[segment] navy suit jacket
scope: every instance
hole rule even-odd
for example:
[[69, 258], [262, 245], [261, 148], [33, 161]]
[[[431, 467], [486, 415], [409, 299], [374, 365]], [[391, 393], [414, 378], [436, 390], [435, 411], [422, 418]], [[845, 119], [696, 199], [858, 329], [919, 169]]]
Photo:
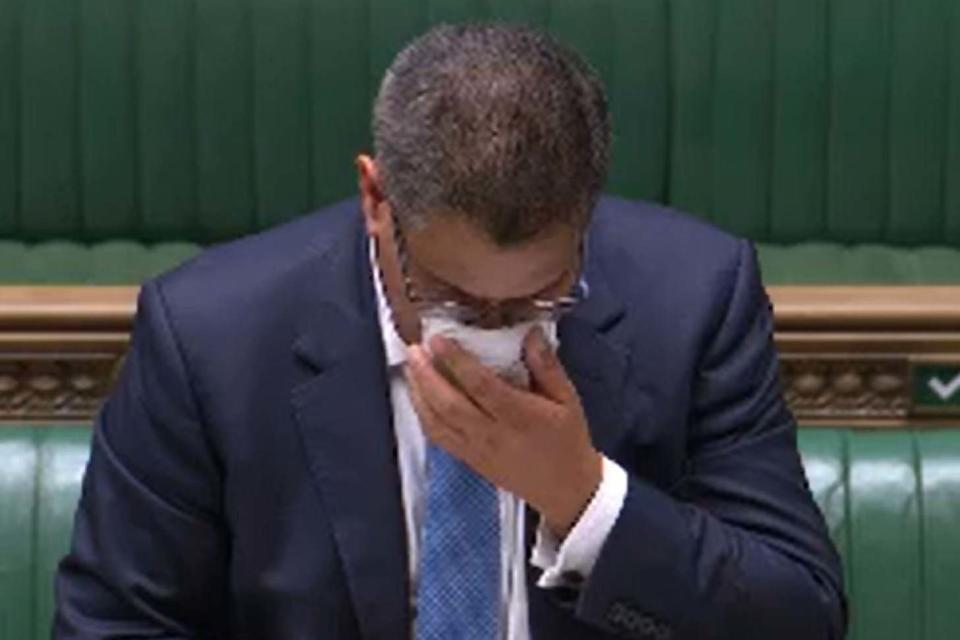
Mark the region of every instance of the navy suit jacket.
[[[405, 535], [387, 378], [359, 204], [353, 199], [256, 236], [215, 248], [142, 287], [130, 351], [115, 389], [97, 419], [70, 552], [59, 566], [54, 638], [245, 638], [271, 640], [395, 640], [408, 637], [411, 624]], [[596, 447], [629, 471], [628, 495], [590, 577], [577, 589], [542, 590], [534, 585], [538, 572], [529, 570], [531, 633], [535, 639], [582, 640], [611, 638], [813, 640], [842, 637], [845, 615], [840, 563], [806, 485], [795, 442], [796, 426], [782, 398], [770, 311], [751, 245], [687, 216], [649, 205], [604, 197], [597, 206], [591, 227], [586, 275], [592, 294], [560, 324], [560, 357], [580, 393]]]

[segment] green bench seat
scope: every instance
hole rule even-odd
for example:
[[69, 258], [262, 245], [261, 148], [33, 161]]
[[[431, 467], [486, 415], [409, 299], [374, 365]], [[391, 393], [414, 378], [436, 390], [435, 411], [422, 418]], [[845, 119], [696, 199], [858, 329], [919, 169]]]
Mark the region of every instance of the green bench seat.
[[[907, 248], [873, 244], [853, 246], [825, 243], [805, 243], [791, 246], [760, 244], [758, 248], [766, 283], [770, 285], [823, 284], [960, 284], [960, 248], [936, 247]], [[34, 285], [123, 285], [139, 284], [145, 279], [172, 267], [201, 251], [201, 246], [187, 242], [169, 242], [154, 244], [118, 240], [88, 245], [65, 241], [30, 244], [13, 241], [0, 241], [0, 282]]]
[[[960, 429], [928, 431], [876, 431], [810, 428], [800, 430], [799, 439], [809, 483], [844, 559], [852, 614], [849, 640], [956, 640], [960, 635], [960, 619], [956, 598], [960, 559]], [[48, 637], [53, 603], [51, 580], [57, 562], [67, 547], [84, 467], [88, 456], [89, 428], [81, 426], [0, 426], [0, 640], [28, 640]]]

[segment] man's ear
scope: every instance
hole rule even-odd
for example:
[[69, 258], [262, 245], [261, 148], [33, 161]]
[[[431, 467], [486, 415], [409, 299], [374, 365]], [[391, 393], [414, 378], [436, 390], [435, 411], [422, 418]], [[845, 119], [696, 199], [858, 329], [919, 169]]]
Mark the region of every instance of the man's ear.
[[361, 154], [355, 159], [358, 173], [358, 186], [362, 212], [366, 229], [368, 235], [374, 237], [381, 235], [388, 227], [390, 218], [389, 211], [389, 206], [384, 195], [376, 162], [370, 156]]

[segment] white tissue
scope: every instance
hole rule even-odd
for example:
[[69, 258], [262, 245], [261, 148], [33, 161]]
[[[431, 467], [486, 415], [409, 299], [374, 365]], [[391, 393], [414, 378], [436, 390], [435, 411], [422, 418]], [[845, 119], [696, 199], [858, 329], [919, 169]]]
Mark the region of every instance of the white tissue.
[[536, 326], [540, 326], [549, 344], [555, 350], [558, 344], [556, 322], [552, 321], [527, 322], [499, 329], [485, 329], [465, 325], [453, 319], [431, 316], [427, 316], [422, 319], [422, 342], [429, 352], [429, 340], [434, 336], [439, 335], [455, 340], [464, 349], [475, 356], [481, 363], [497, 372], [500, 376], [521, 387], [529, 387], [529, 373], [523, 361], [523, 341], [527, 334]]

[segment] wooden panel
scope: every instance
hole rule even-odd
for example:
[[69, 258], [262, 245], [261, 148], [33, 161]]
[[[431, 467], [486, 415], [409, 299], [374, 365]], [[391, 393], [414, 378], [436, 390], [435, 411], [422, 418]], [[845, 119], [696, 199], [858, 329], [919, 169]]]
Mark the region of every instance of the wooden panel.
[[129, 331], [134, 316], [138, 287], [55, 287], [0, 287], [0, 332], [27, 331], [33, 332], [83, 330], [92, 332], [117, 331]]
[[891, 330], [910, 332], [927, 331], [960, 331], [960, 286], [782, 286], [769, 288], [769, 292], [774, 306], [778, 331], [793, 330], [805, 332], [832, 330], [880, 331]]
[[[915, 403], [916, 390], [924, 391], [916, 378], [934, 362], [945, 366], [944, 372], [960, 365], [960, 287], [913, 287], [770, 287], [769, 292], [775, 314], [776, 338], [781, 355], [785, 394], [798, 420], [805, 425], [836, 424], [880, 428], [899, 428], [910, 425], [937, 426], [956, 423], [956, 397], [944, 399], [943, 407], [931, 406], [928, 392], [924, 403]], [[109, 389], [126, 347], [137, 300], [137, 287], [0, 287], [0, 421], [44, 419], [89, 420]], [[943, 378], [940, 389], [957, 386]]]

